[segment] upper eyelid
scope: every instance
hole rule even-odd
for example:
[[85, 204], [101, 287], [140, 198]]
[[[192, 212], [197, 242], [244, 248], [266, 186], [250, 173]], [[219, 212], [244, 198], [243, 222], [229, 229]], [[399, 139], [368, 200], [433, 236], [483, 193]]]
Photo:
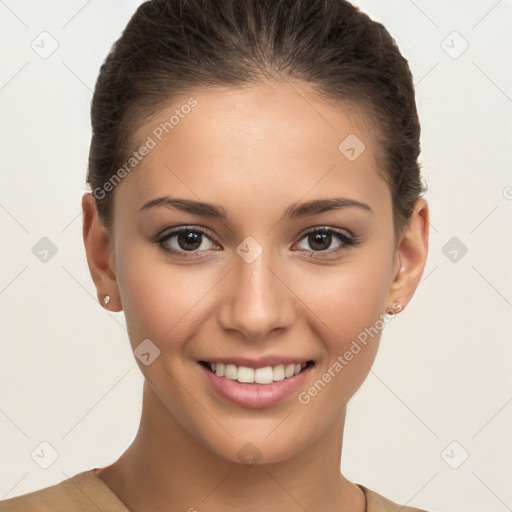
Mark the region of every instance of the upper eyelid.
[[345, 229], [325, 226], [319, 225], [321, 226], [317, 226], [310, 228], [308, 228], [299, 234], [300, 239], [304, 237], [305, 235], [316, 232], [320, 232], [324, 231], [347, 236], [348, 238], [352, 238], [355, 236], [351, 232]]
[[180, 233], [189, 231], [194, 232], [194, 231], [206, 236], [214, 241], [215, 241], [215, 237], [211, 235], [208, 229], [200, 226], [179, 226], [181, 227], [172, 228], [168, 231], [164, 231], [163, 234], [157, 236], [157, 241], [164, 241], [180, 234]]

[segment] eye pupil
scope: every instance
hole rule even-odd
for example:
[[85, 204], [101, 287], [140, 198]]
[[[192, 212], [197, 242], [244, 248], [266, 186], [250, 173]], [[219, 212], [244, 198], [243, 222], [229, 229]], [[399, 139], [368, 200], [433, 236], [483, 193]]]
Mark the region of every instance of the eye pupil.
[[[318, 232], [310, 235], [310, 244], [313, 248], [318, 250], [322, 250], [329, 246], [330, 244], [332, 235], [329, 233], [322, 232]], [[320, 243], [320, 247], [315, 247], [316, 243]]]
[[[201, 239], [200, 239], [202, 235], [200, 233], [188, 232], [182, 232], [177, 237], [180, 248], [184, 250], [188, 250], [192, 251], [197, 249], [201, 244]], [[184, 241], [185, 245], [180, 242]], [[186, 247], [187, 244], [192, 246]]]

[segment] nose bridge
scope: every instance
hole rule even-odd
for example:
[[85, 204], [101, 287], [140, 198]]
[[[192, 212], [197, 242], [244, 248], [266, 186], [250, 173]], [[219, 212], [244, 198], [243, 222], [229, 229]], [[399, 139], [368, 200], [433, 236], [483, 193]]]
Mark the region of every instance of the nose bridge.
[[235, 267], [231, 275], [225, 299], [221, 305], [219, 319], [224, 329], [234, 329], [243, 333], [248, 339], [255, 340], [263, 338], [271, 331], [277, 328], [291, 325], [294, 321], [295, 311], [293, 294], [285, 284], [286, 280], [282, 272], [282, 267], [276, 263], [278, 258], [275, 258], [270, 249], [264, 249], [254, 238], [248, 237], [236, 248], [237, 255], [234, 263]]

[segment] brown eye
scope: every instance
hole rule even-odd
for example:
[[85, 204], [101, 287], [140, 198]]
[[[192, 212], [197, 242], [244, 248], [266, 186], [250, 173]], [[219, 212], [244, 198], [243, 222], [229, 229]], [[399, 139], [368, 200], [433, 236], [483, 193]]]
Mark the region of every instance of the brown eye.
[[192, 250], [190, 251], [196, 250], [200, 247], [202, 240], [202, 234], [189, 231], [191, 232], [182, 232], [178, 234], [176, 239], [178, 244], [180, 248], [187, 251]]
[[192, 228], [184, 227], [167, 233], [156, 241], [157, 244], [164, 252], [177, 255], [177, 256], [190, 257], [200, 256], [202, 252], [204, 252], [211, 248], [208, 243], [203, 243], [207, 240], [212, 244], [211, 239], [207, 232], [199, 228]]
[[328, 233], [324, 233], [316, 232], [317, 233], [312, 233], [308, 235], [308, 242], [310, 246], [315, 250], [323, 250], [328, 249], [332, 241], [332, 234]]
[[[307, 247], [301, 247], [301, 249], [311, 252], [328, 253], [336, 252], [347, 248], [356, 245], [356, 239], [340, 231], [330, 228], [326, 228], [320, 227], [306, 233], [301, 240], [306, 240], [307, 244]], [[333, 241], [338, 241], [338, 246], [334, 248], [330, 248]]]

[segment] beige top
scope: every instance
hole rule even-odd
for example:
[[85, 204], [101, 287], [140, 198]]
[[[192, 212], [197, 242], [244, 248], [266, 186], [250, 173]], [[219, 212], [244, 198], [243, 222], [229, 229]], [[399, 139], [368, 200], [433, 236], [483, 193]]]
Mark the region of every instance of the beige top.
[[[0, 512], [130, 512], [128, 509], [106, 484], [102, 479], [95, 474], [93, 468], [78, 474], [57, 484], [10, 499], [0, 501]], [[361, 488], [366, 498], [367, 506], [365, 512], [427, 512], [416, 508], [402, 507], [360, 484], [356, 484]]]

